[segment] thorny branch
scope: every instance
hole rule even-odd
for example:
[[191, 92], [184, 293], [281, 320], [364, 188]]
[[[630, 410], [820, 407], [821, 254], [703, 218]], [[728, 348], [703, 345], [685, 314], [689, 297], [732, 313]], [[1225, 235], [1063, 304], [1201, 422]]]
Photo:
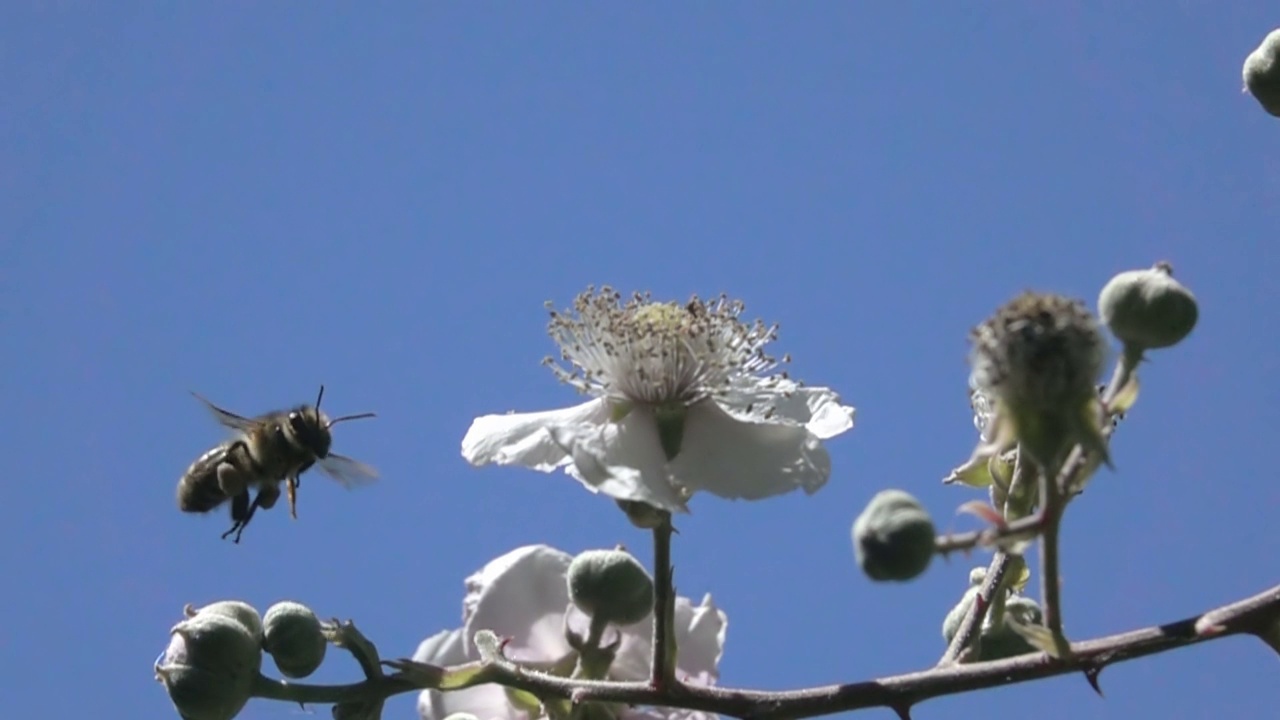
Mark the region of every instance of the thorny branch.
[[[1041, 651], [999, 661], [941, 666], [918, 672], [878, 679], [791, 691], [774, 692], [678, 684], [667, 691], [654, 689], [646, 682], [579, 681], [524, 669], [502, 658], [469, 673], [468, 682], [451, 687], [464, 687], [493, 682], [531, 692], [543, 698], [567, 698], [578, 704], [589, 702], [614, 702], [645, 706], [682, 708], [753, 720], [776, 720], [806, 718], [875, 707], [890, 707], [906, 718], [911, 707], [928, 699], [1081, 672], [1096, 679], [1098, 672], [1110, 665], [1237, 634], [1252, 634], [1266, 640], [1280, 623], [1280, 585], [1259, 594], [1200, 614], [1170, 623], [1088, 641], [1072, 643], [1069, 659], [1056, 660]], [[400, 671], [390, 677], [421, 689], [441, 687], [439, 668], [405, 660], [384, 663]], [[305, 698], [310, 703], [324, 700]]]

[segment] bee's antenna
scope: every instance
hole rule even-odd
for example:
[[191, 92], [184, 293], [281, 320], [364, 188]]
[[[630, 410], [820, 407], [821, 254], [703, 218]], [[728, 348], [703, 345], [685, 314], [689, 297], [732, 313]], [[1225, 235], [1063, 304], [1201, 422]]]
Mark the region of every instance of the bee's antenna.
[[318, 396], [314, 407], [318, 412], [320, 404], [324, 394], [325, 386], [321, 383], [319, 390]]
[[371, 418], [376, 417], [376, 414], [371, 412], [343, 416], [330, 420], [325, 427], [330, 427], [339, 422], [358, 419]]

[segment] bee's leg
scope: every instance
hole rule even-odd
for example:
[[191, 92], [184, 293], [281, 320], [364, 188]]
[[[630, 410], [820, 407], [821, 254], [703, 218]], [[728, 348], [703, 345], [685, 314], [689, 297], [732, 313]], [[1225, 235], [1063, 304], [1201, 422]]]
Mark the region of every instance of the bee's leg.
[[241, 441], [230, 446], [225, 454], [226, 459], [217, 466], [216, 472], [219, 486], [225, 496], [234, 498], [246, 491], [250, 474], [241, 470], [241, 464], [246, 460], [253, 462], [247, 455], [247, 445]]
[[250, 503], [248, 490], [247, 489], [234, 496], [231, 507], [231, 516], [233, 520], [233, 526], [221, 536], [224, 540], [233, 533], [235, 533], [234, 543], [238, 544], [242, 533], [251, 518], [256, 507], [257, 503]]
[[300, 478], [296, 475], [288, 477], [286, 487], [290, 510], [291, 519], [297, 519], [296, 508], [296, 491], [300, 484]]
[[291, 517], [296, 520], [297, 516], [296, 511], [296, 492], [300, 485], [300, 476], [313, 466], [314, 461], [308, 461], [296, 470], [288, 479], [288, 484], [287, 488]]

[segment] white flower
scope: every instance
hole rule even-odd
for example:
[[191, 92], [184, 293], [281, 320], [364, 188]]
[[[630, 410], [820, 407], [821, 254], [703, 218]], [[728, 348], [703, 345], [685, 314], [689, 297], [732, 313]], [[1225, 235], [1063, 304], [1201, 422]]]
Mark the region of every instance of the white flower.
[[721, 297], [713, 301], [690, 300], [686, 305], [654, 303], [648, 295], [635, 295], [623, 305], [619, 294], [605, 287], [597, 294], [590, 288], [576, 298], [572, 312], [552, 314], [549, 330], [569, 368], [549, 362], [560, 379], [593, 399], [572, 407], [542, 412], [477, 417], [462, 442], [462, 454], [472, 465], [519, 464], [548, 473], [560, 467], [589, 489], [620, 500], [639, 501], [673, 512], [686, 512], [686, 500], [699, 489], [732, 499], [761, 499], [801, 488], [811, 494], [823, 486], [830, 475], [830, 457], [821, 442], [853, 427], [854, 408], [841, 404], [838, 394], [825, 387], [804, 387], [782, 375], [762, 376], [778, 364], [763, 348], [776, 337], [777, 328], [741, 322], [742, 303]]
[[[473, 638], [479, 630], [489, 630], [509, 640], [503, 649], [507, 659], [545, 669], [575, 654], [565, 637], [566, 617], [570, 628], [581, 634], [587, 630], [588, 620], [569, 600], [566, 573], [573, 556], [543, 544], [521, 547], [488, 563], [483, 569], [467, 578], [462, 628], [442, 632], [423, 641], [412, 659], [445, 667], [480, 660]], [[722, 655], [728, 617], [706, 596], [697, 607], [686, 597], [677, 597], [675, 607], [676, 661], [678, 678], [689, 684], [713, 685], [718, 679], [718, 664]], [[441, 720], [455, 712], [473, 713], [481, 720], [533, 720], [528, 712], [514, 707], [502, 686], [491, 684], [458, 691], [442, 692], [427, 690], [420, 695], [417, 708], [423, 720]], [[622, 639], [608, 677], [613, 680], [647, 680], [651, 652], [652, 616], [640, 623], [616, 628]], [[699, 712], [661, 708], [628, 708], [618, 720], [712, 720], [718, 716]]]

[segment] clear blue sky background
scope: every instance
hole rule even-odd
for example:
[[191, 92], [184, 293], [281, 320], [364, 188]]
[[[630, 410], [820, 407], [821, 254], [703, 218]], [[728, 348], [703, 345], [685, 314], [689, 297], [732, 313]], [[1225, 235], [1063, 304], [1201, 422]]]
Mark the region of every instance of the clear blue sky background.
[[[1271, 529], [1277, 514], [1277, 230], [1280, 226], [1280, 124], [1239, 91], [1241, 61], [1279, 21], [1270, 3], [1061, 4], [1041, 3], [565, 3], [8, 3], [0, 12], [0, 310], [6, 519], [0, 531], [0, 689], [12, 717], [176, 717], [150, 669], [184, 603], [240, 597], [261, 606], [294, 597], [326, 616], [353, 617], [389, 657], [409, 655], [424, 637], [459, 623], [463, 577], [513, 546], [544, 541], [569, 551], [626, 543], [648, 562], [648, 540], [607, 503], [560, 475], [465, 465], [458, 442], [478, 413], [556, 408], [579, 400], [546, 371], [545, 299], [562, 306], [590, 282], [677, 299], [726, 291], [747, 301], [748, 314], [779, 322], [796, 376], [836, 388], [858, 408], [857, 429], [830, 443], [835, 473], [820, 494], [749, 504], [699, 498], [674, 547], [680, 591], [697, 598], [710, 590], [730, 617], [723, 683], [786, 689], [929, 667], [943, 650], [939, 627], [974, 562], [953, 558], [910, 585], [872, 585], [855, 568], [847, 529], [871, 494], [892, 485], [917, 493], [944, 527], [971, 527], [953, 508], [977, 495], [939, 484], [976, 440], [966, 399], [967, 330], [1028, 286], [1093, 300], [1111, 274], [1168, 258], [1202, 303], [1194, 336], [1145, 367], [1143, 398], [1116, 438], [1116, 474], [1103, 474], [1067, 519], [1063, 569], [1069, 634], [1080, 639], [1174, 619], [1264, 589], [1280, 576]], [[248, 414], [310, 400], [323, 381], [330, 413], [376, 410], [380, 418], [339, 428], [335, 448], [378, 466], [382, 481], [350, 493], [316, 473], [306, 476], [296, 523], [280, 507], [255, 519], [240, 547], [218, 540], [227, 519], [179, 514], [173, 487], [190, 460], [224, 436], [187, 391]], [[1269, 716], [1280, 701], [1273, 654], [1243, 637], [1106, 670], [1103, 701], [1078, 676], [929, 702], [915, 717], [1181, 718]], [[317, 680], [355, 680], [356, 665], [336, 652]], [[290, 718], [298, 708], [254, 700], [242, 718]], [[391, 702], [387, 718], [414, 718], [412, 695]]]

